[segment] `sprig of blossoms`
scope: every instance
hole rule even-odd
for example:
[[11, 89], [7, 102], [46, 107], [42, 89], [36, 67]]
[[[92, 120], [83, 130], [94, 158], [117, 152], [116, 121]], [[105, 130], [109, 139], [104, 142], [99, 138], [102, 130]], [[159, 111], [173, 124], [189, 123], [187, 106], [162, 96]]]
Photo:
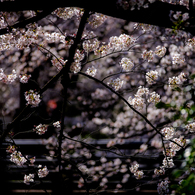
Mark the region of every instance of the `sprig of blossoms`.
[[30, 91], [26, 91], [25, 94], [25, 98], [27, 102], [27, 105], [31, 105], [33, 107], [37, 107], [41, 101], [40, 96], [41, 95], [36, 92], [32, 90], [28, 90]]
[[36, 127], [32, 130], [36, 131], [37, 134], [42, 135], [47, 131], [48, 127], [48, 125], [44, 124], [39, 124], [38, 126], [34, 126]]
[[15, 70], [12, 70], [12, 74], [6, 75], [3, 70], [4, 69], [0, 69], [0, 81], [5, 82], [3, 83], [9, 84], [13, 83], [17, 78], [17, 75]]
[[131, 173], [133, 173], [136, 179], [140, 179], [143, 178], [144, 172], [140, 170], [138, 170], [139, 166], [139, 164], [137, 163], [133, 165], [131, 165], [130, 169]]
[[124, 71], [129, 71], [133, 68], [134, 64], [133, 63], [130, 59], [125, 57], [126, 58], [122, 58], [121, 62], [119, 63], [121, 67], [122, 67]]
[[149, 103], [154, 102], [156, 104], [160, 102], [160, 95], [155, 92], [151, 92], [153, 93], [150, 93], [150, 98], [148, 100]]
[[112, 86], [113, 87], [115, 91], [118, 91], [121, 87], [122, 89], [123, 82], [124, 81], [119, 78], [115, 78], [117, 79], [111, 79], [107, 84]]

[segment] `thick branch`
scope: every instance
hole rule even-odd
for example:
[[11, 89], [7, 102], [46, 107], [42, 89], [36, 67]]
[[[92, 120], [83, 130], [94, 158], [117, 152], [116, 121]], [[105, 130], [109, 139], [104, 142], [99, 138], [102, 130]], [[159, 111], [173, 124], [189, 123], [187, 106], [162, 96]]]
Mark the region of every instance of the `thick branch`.
[[[45, 10], [53, 8], [64, 7], [78, 7], [104, 14], [110, 16], [130, 21], [149, 24], [168, 28], [172, 28], [173, 24], [170, 20], [169, 15], [171, 10], [176, 11], [189, 12], [185, 6], [178, 5], [174, 5], [162, 2], [157, 2], [150, 4], [148, 8], [142, 8], [139, 10], [134, 10], [132, 11], [128, 10], [124, 10], [118, 7], [115, 0], [100, 0], [96, 1], [86, 0], [78, 0], [64, 1], [58, 0], [52, 1], [48, 5], [48, 1], [44, 0], [40, 1], [36, 0], [32, 1], [18, 0], [9, 2], [5, 1], [0, 3], [0, 11], [10, 11], [33, 10]], [[195, 29], [190, 27], [183, 29], [195, 35]]]

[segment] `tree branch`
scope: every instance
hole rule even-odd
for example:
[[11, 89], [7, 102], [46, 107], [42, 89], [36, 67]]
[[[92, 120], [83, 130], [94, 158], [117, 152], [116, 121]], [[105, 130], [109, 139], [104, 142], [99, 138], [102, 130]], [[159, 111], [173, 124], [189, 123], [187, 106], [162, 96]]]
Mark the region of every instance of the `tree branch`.
[[[182, 11], [182, 13], [189, 12], [189, 11], [185, 6], [179, 5], [175, 5], [163, 2], [157, 1], [151, 4], [150, 3], [148, 8], [142, 8], [139, 10], [125, 10], [121, 8], [117, 7], [116, 1], [112, 0], [100, 0], [96, 1], [86, 0], [78, 0], [64, 1], [58, 0], [52, 1], [49, 5], [47, 0], [43, 0], [41, 1], [35, 0], [31, 2], [23, 0], [16, 0], [14, 1], [10, 1], [0, 2], [0, 11], [11, 11], [34, 10], [43, 10], [54, 9], [60, 7], [78, 7], [110, 16], [123, 19], [129, 21], [150, 24], [168, 28], [172, 28], [173, 24], [170, 19], [169, 15], [171, 10], [175, 12], [178, 11]], [[195, 30], [192, 25], [191, 27], [186, 27], [184, 30], [191, 33], [195, 35]]]

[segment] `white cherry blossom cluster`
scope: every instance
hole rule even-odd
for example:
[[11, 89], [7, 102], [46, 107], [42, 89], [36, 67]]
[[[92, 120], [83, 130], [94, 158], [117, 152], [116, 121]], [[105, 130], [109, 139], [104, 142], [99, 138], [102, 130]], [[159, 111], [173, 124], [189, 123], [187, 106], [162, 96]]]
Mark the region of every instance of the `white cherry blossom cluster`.
[[37, 134], [41, 135], [45, 134], [46, 130], [47, 132], [48, 126], [49, 125], [43, 124], [39, 124], [38, 126], [34, 126], [36, 127], [32, 130], [36, 131]]
[[74, 60], [75, 62], [79, 62], [83, 60], [85, 56], [83, 52], [82, 52], [78, 49], [77, 48], [75, 55], [74, 56]]
[[160, 46], [157, 46], [155, 51], [155, 55], [160, 56], [158, 57], [163, 57], [164, 56], [166, 52], [166, 48], [163, 46], [164, 47]]
[[53, 126], [57, 128], [60, 128], [61, 126], [60, 121], [57, 121], [53, 123]]
[[88, 67], [86, 71], [86, 75], [87, 74], [93, 77], [96, 75], [97, 70], [93, 65], [92, 67]]
[[169, 193], [169, 183], [166, 179], [165, 181], [160, 181], [162, 182], [158, 183], [157, 188], [157, 190], [160, 195], [164, 195]]
[[20, 81], [22, 83], [28, 83], [29, 78], [30, 80], [31, 75], [23, 74], [25, 75], [19, 75]]
[[174, 166], [173, 159], [169, 157], [165, 157], [163, 160], [163, 167], [166, 168], [172, 168]]
[[42, 169], [42, 165], [39, 165], [39, 167], [37, 167], [41, 169], [38, 169], [38, 173], [38, 177], [41, 178], [46, 177], [49, 173], [49, 171], [45, 165]]
[[27, 103], [25, 104], [30, 105], [33, 107], [37, 107], [41, 101], [40, 97], [40, 93], [39, 95], [36, 91], [30, 90], [28, 91], [26, 91], [25, 94], [25, 98], [27, 102]]
[[139, 110], [143, 109], [143, 108], [145, 104], [145, 98], [142, 97], [144, 96], [149, 99], [147, 101], [150, 103], [155, 103], [155, 104], [159, 102], [160, 100], [160, 95], [158, 93], [154, 92], [149, 93], [149, 89], [141, 86], [140, 85], [136, 93], [132, 99], [131, 95], [128, 99], [129, 104], [131, 104], [134, 108]]
[[187, 44], [188, 46], [193, 47], [195, 46], [195, 37], [191, 38], [193, 39], [188, 39]]
[[173, 141], [177, 143], [170, 142], [169, 145], [169, 147], [173, 150], [177, 152], [178, 151], [183, 147], [187, 146], [186, 145], [186, 139], [185, 139], [181, 136], [178, 138], [174, 138]]
[[192, 133], [194, 133], [195, 131], [195, 122], [194, 122], [192, 123], [191, 123], [185, 126], [185, 128], [186, 128]]
[[28, 161], [27, 160], [23, 155], [22, 155], [20, 151], [14, 151], [10, 156], [10, 161], [11, 161], [16, 164], [16, 165], [21, 166]]
[[97, 37], [93, 31], [88, 31], [84, 33], [82, 37], [83, 41], [84, 40], [82, 45], [84, 50], [88, 53], [94, 51], [96, 51], [99, 47], [100, 43], [96, 37]]
[[124, 71], [131, 71], [131, 69], [132, 69], [134, 65], [132, 61], [128, 58], [125, 57], [121, 59], [120, 63], [119, 63], [121, 67], [122, 67]]
[[156, 81], [158, 78], [159, 73], [155, 70], [156, 71], [151, 70], [151, 71], [146, 73], [146, 79], [147, 83], [151, 85], [155, 83], [156, 83]]
[[154, 92], [150, 93], [150, 98], [149, 96], [148, 102], [151, 103], [152, 102], [156, 104], [160, 102], [160, 95], [158, 94], [159, 93]]
[[34, 182], [34, 174], [28, 174], [30, 175], [25, 175], [24, 178], [24, 183], [28, 185], [31, 183], [29, 182]]
[[70, 70], [71, 72], [76, 74], [77, 73], [81, 70], [81, 63], [79, 62], [73, 62], [70, 67]]
[[12, 70], [12, 74], [6, 75], [1, 67], [0, 72], [0, 81], [5, 82], [3, 83], [9, 84], [13, 83], [17, 78], [17, 75], [15, 70]]
[[121, 87], [122, 89], [123, 84], [123, 80], [119, 79], [121, 78], [118, 78], [114, 79], [110, 79], [110, 81], [106, 83], [109, 85], [111, 85], [112, 88], [116, 91], [118, 91]]
[[81, 13], [81, 10], [79, 8], [73, 7], [67, 7], [65, 8], [58, 8], [52, 13], [54, 14], [61, 18], [65, 20], [70, 19], [74, 16], [77, 15], [75, 16], [80, 17]]
[[107, 18], [108, 17], [104, 15], [99, 13], [96, 13], [91, 16], [92, 18], [90, 22], [89, 23], [93, 28], [97, 28], [98, 27], [103, 23], [104, 23], [104, 22]]
[[159, 169], [155, 168], [154, 172], [155, 176], [165, 175], [163, 174], [165, 174], [165, 170], [164, 167], [160, 167]]
[[175, 131], [173, 127], [166, 127], [162, 129], [161, 132], [164, 136], [165, 139], [168, 140], [172, 138], [173, 138], [173, 137], [175, 133]]
[[182, 72], [177, 76], [173, 76], [175, 77], [169, 78], [168, 84], [169, 82], [169, 87], [173, 88], [177, 87], [177, 86], [182, 84], [183, 82], [187, 80], [186, 78], [186, 74]]
[[153, 61], [154, 55], [154, 53], [151, 49], [150, 51], [144, 50], [142, 54], [142, 57], [143, 59], [149, 61], [147, 62]]
[[134, 38], [131, 36], [126, 34], [122, 34], [118, 37], [116, 36], [110, 37], [108, 45], [109, 45], [110, 49], [119, 50], [126, 50], [130, 48], [135, 42], [136, 41], [135, 38]]
[[133, 173], [136, 179], [142, 179], [144, 175], [144, 172], [140, 170], [138, 170], [139, 166], [139, 164], [137, 163], [133, 165], [131, 165], [130, 169], [131, 173]]
[[59, 59], [56, 58], [52, 60], [51, 61], [53, 66], [54, 66], [60, 71], [66, 63], [67, 61], [68, 60], [64, 61], [62, 57], [58, 58]]
[[185, 63], [185, 59], [184, 58], [181, 54], [177, 53], [174, 53], [170, 56], [172, 56], [172, 60], [173, 66], [175, 64], [179, 64], [183, 65]]

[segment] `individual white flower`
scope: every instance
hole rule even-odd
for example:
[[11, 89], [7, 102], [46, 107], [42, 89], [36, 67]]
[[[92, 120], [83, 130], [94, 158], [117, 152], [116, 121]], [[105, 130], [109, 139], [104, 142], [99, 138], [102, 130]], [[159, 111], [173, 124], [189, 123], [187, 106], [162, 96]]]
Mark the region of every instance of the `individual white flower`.
[[165, 139], [168, 140], [172, 138], [175, 132], [174, 133], [174, 128], [170, 127], [166, 127], [162, 129], [161, 132], [164, 136]]
[[38, 170], [38, 174], [39, 178], [47, 177], [46, 176], [50, 173], [49, 172], [46, 166], [43, 168]]
[[154, 72], [153, 70], [151, 71], [146, 73], [146, 79], [147, 83], [151, 85], [152, 84], [156, 83], [156, 81], [158, 78], [159, 73], [155, 70]]
[[157, 46], [155, 52], [156, 55], [160, 57], [163, 57], [164, 56], [166, 52], [166, 48], [165, 47]]
[[92, 67], [88, 67], [87, 71], [86, 69], [86, 74], [87, 74], [93, 77], [96, 75], [97, 70], [93, 65]]
[[33, 107], [37, 107], [41, 101], [40, 96], [41, 95], [36, 92], [32, 90], [28, 90], [30, 91], [26, 91], [25, 94], [25, 98], [27, 102], [27, 105], [31, 105]]
[[28, 174], [30, 175], [25, 175], [24, 178], [24, 183], [28, 185], [31, 183], [29, 182], [34, 182], [34, 174]]
[[128, 58], [122, 58], [121, 62], [119, 63], [125, 72], [126, 71], [130, 71], [133, 67], [134, 65], [132, 61]]
[[107, 84], [112, 86], [113, 87], [115, 91], [117, 91], [121, 88], [123, 84], [123, 80], [122, 80], [119, 78], [115, 79], [111, 79]]

